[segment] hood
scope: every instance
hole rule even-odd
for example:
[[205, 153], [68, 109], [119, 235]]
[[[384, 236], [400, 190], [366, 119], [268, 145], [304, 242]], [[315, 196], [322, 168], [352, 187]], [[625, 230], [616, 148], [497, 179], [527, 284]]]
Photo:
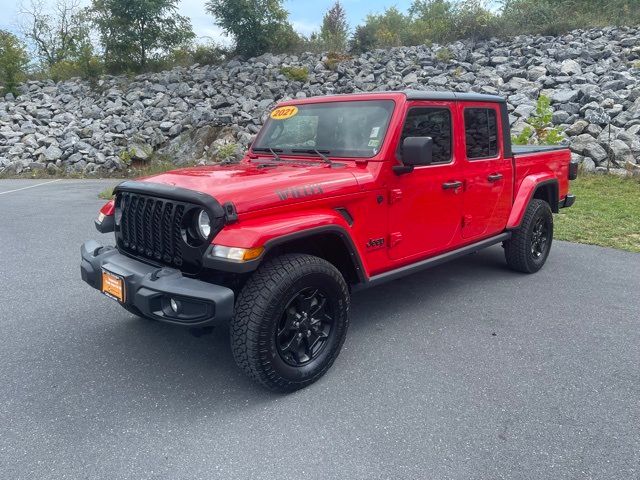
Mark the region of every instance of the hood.
[[197, 167], [176, 170], [154, 176], [140, 179], [145, 182], [160, 183], [198, 191], [212, 196], [221, 203], [233, 202], [238, 213], [240, 213], [315, 199], [324, 196], [343, 195], [359, 190], [354, 171], [359, 170], [354, 165], [346, 164], [336, 167], [320, 163], [303, 163], [297, 164], [281, 163], [274, 166], [261, 166], [257, 163], [242, 162], [234, 165]]

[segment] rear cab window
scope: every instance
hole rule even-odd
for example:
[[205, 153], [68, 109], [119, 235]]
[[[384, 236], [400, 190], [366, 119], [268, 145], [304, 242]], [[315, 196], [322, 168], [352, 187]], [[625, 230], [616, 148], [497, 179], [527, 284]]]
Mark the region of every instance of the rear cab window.
[[488, 107], [466, 107], [464, 110], [466, 156], [468, 160], [474, 160], [491, 159], [497, 157], [499, 153], [498, 132], [498, 117], [496, 109]]

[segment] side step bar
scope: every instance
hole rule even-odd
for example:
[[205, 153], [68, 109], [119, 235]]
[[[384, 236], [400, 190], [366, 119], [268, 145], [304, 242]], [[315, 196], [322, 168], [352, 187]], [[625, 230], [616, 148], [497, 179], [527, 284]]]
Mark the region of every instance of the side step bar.
[[476, 243], [471, 244], [452, 251], [448, 252], [402, 267], [370, 277], [367, 283], [354, 286], [354, 290], [359, 290], [372, 287], [390, 281], [415, 273], [419, 271], [434, 267], [454, 259], [471, 254], [483, 249], [510, 239], [511, 237], [511, 232], [506, 232], [499, 235], [482, 240]]

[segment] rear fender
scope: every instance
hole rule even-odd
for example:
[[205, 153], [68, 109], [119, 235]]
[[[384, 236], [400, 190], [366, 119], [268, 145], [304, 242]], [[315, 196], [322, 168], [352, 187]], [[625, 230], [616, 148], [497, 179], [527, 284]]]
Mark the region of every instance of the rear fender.
[[552, 211], [557, 212], [558, 206], [558, 179], [551, 173], [540, 173], [525, 177], [516, 193], [511, 213], [507, 223], [507, 229], [513, 229], [518, 228], [523, 218], [529, 204], [538, 189], [548, 186], [553, 186], [554, 190], [554, 198], [550, 199]]

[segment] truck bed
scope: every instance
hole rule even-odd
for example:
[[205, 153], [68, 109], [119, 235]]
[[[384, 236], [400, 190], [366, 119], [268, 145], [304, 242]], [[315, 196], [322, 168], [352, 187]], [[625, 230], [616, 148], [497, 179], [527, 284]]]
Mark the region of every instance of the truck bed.
[[557, 179], [558, 185], [558, 199], [561, 200], [568, 194], [569, 184], [569, 166], [571, 159], [571, 152], [567, 146], [563, 145], [553, 145], [549, 146], [545, 145], [513, 145], [512, 150], [514, 169], [514, 187], [516, 192], [519, 190], [524, 179], [528, 177], [532, 177], [550, 179]]
[[520, 155], [536, 153], [547, 152], [566, 149], [569, 147], [565, 145], [512, 145], [512, 151], [513, 155]]

